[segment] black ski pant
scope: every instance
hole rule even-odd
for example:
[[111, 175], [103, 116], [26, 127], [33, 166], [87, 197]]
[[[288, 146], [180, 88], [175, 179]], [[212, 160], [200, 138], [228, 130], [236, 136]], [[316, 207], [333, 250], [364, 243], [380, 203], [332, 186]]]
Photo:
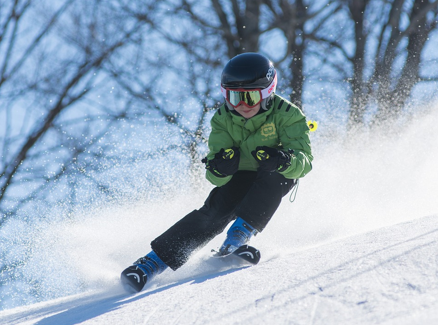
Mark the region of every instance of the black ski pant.
[[192, 252], [206, 245], [209, 241], [222, 232], [231, 221], [240, 217], [260, 232], [263, 230], [277, 209], [282, 199], [293, 187], [297, 181], [293, 179], [287, 179], [281, 174], [273, 172], [238, 171], [226, 185], [214, 188], [210, 193], [203, 206], [199, 209], [191, 212], [150, 243], [151, 247], [167, 266], [174, 270], [182, 266], [188, 259]]

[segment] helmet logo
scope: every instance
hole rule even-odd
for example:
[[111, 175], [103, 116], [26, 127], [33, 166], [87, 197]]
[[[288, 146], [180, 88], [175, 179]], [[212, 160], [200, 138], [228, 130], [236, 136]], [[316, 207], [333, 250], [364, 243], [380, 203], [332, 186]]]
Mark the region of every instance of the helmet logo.
[[271, 80], [274, 74], [274, 67], [272, 66], [271, 65], [266, 75], [266, 78], [269, 80]]

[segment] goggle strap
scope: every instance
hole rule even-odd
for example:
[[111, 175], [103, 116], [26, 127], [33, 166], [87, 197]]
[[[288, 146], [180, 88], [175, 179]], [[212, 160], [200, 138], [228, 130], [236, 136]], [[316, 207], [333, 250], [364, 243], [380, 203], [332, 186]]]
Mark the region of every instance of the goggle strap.
[[262, 99], [268, 98], [271, 94], [271, 93], [275, 92], [277, 83], [277, 74], [275, 74], [275, 76], [273, 80], [270, 85], [266, 88], [261, 90], [262, 95]]
[[227, 90], [221, 86], [221, 92], [224, 98], [227, 98]]

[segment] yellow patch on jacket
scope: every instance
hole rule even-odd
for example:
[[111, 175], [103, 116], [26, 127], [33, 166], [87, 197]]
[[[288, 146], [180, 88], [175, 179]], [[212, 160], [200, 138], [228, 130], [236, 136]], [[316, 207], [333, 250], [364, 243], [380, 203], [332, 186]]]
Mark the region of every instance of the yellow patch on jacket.
[[265, 137], [266, 138], [260, 140], [265, 141], [275, 138], [276, 138], [276, 128], [274, 123], [266, 123], [268, 124], [264, 124], [260, 129], [261, 135]]

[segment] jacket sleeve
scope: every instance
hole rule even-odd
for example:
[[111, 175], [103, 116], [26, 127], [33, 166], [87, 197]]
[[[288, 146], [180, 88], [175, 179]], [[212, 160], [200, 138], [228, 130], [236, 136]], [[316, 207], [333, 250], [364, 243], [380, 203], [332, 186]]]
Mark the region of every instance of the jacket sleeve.
[[294, 152], [291, 159], [291, 165], [284, 171], [280, 173], [289, 179], [295, 179], [303, 177], [311, 171], [313, 157], [311, 149], [309, 134], [309, 129], [304, 115], [299, 108], [293, 105], [291, 111], [282, 113], [281, 121], [279, 126], [280, 134], [279, 132], [280, 139], [283, 149], [292, 149]]
[[[225, 115], [225, 111], [224, 107], [220, 107], [211, 120], [211, 131], [208, 142], [209, 152], [207, 156], [207, 160], [213, 159], [216, 153], [222, 149], [231, 148], [233, 145], [233, 140], [226, 127], [227, 120]], [[224, 177], [218, 177], [212, 174], [210, 171], [206, 170], [206, 178], [214, 185], [219, 187], [224, 185], [230, 181], [232, 177], [232, 175]], [[222, 112], [219, 110], [223, 110]]]

